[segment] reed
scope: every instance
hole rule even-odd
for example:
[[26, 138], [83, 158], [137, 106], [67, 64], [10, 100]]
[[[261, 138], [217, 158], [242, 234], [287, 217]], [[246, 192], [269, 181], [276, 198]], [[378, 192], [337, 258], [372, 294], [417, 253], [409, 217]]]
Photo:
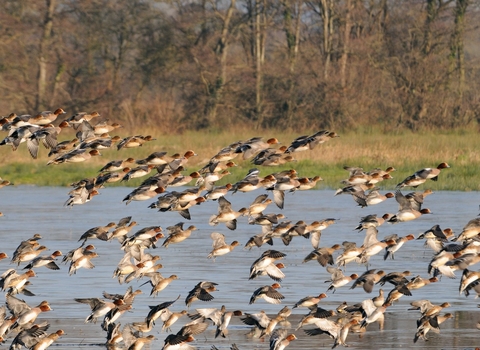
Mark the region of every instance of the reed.
[[[243, 177], [250, 168], [257, 167], [263, 175], [285, 169], [295, 168], [301, 177], [319, 175], [325, 180], [316, 187], [321, 188], [340, 188], [340, 181], [348, 176], [348, 172], [342, 168], [347, 165], [361, 167], [366, 170], [391, 166], [395, 167], [397, 171], [392, 174], [394, 179], [380, 183], [380, 188], [391, 189], [407, 176], [424, 167], [435, 167], [441, 162], [447, 162], [452, 168], [443, 170], [437, 182], [429, 181], [427, 186], [434, 190], [451, 190], [472, 191], [480, 190], [480, 182], [477, 174], [480, 163], [480, 138], [475, 130], [457, 130], [441, 133], [428, 132], [416, 134], [405, 131], [387, 134], [380, 131], [366, 130], [340, 133], [340, 137], [318, 146], [312, 151], [293, 153], [297, 161], [278, 167], [253, 166], [248, 160], [242, 160], [240, 155], [234, 161], [239, 165], [231, 170], [232, 175], [225, 177], [221, 183], [234, 182]], [[256, 136], [275, 137], [287, 146], [297, 136], [312, 133], [316, 130], [310, 130], [299, 133], [279, 130], [258, 131], [245, 129], [232, 131], [188, 131], [181, 134], [170, 134], [149, 130], [157, 139], [138, 148], [118, 150], [114, 149], [102, 151], [102, 156], [93, 158], [87, 162], [78, 164], [63, 164], [46, 166], [48, 151], [41, 148], [39, 158], [35, 160], [31, 159], [23, 143], [14, 153], [9, 146], [0, 147], [0, 176], [17, 184], [33, 184], [43, 186], [65, 186], [82, 178], [95, 176], [102, 165], [111, 160], [132, 157], [136, 159], [144, 158], [154, 151], [165, 151], [169, 154], [185, 152], [190, 149], [194, 150], [198, 156], [190, 159], [186, 173], [196, 170], [208, 162], [211, 157], [222, 148], [236, 141], [243, 140]], [[137, 186], [142, 179], [138, 179], [120, 185]], [[67, 138], [73, 138], [73, 135], [61, 135]]]

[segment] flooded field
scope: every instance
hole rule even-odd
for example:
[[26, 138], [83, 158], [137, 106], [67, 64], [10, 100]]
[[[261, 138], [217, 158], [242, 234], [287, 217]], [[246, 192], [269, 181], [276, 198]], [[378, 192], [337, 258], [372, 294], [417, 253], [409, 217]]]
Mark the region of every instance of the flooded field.
[[[255, 313], [261, 310], [272, 316], [284, 306], [292, 306], [303, 297], [326, 292], [328, 285], [323, 282], [330, 277], [326, 270], [315, 261], [302, 264], [303, 259], [313, 250], [309, 239], [297, 237], [287, 246], [277, 239], [272, 247], [266, 245], [248, 250], [242, 248], [250, 237], [261, 232], [260, 226], [248, 225], [246, 217], [240, 217], [236, 231], [229, 231], [223, 223], [213, 227], [208, 224], [209, 217], [217, 212], [217, 202], [207, 202], [190, 209], [192, 218], [189, 222], [175, 212], [162, 213], [147, 207], [154, 201], [133, 202], [126, 206], [121, 200], [133, 189], [129, 188], [106, 188], [89, 203], [71, 208], [63, 207], [69, 188], [9, 187], [0, 190], [0, 211], [5, 214], [0, 219], [1, 251], [8, 254], [10, 258], [0, 262], [0, 273], [16, 266], [9, 263], [11, 255], [20, 242], [39, 232], [43, 236], [41, 243], [49, 248], [48, 255], [57, 249], [65, 253], [80, 246], [79, 238], [88, 229], [130, 216], [139, 224], [132, 232], [147, 226], [159, 225], [165, 228], [183, 221], [187, 226], [193, 224], [199, 228], [185, 242], [171, 245], [166, 249], [160, 246], [149, 253], [161, 256], [162, 275], [166, 277], [175, 274], [179, 277], [155, 298], [149, 295], [151, 286], [147, 285], [140, 286], [146, 279], [135, 280], [130, 283], [134, 289], [141, 289], [144, 293], [136, 297], [132, 310], [119, 319], [120, 324], [143, 321], [151, 306], [180, 297], [170, 308], [173, 312], [186, 309], [184, 301], [189, 291], [200, 281], [218, 282], [218, 291], [212, 293], [215, 299], [207, 303], [196, 300], [189, 309], [226, 306], [227, 310], [241, 310], [248, 313]], [[362, 338], [353, 333], [348, 336], [347, 343], [354, 349], [428, 348], [433, 349], [473, 349], [480, 346], [480, 331], [475, 326], [480, 320], [479, 300], [459, 294], [458, 290], [461, 273], [457, 271], [457, 279], [443, 278], [438, 282], [412, 292], [412, 297], [404, 296], [386, 312], [385, 330], [379, 332], [377, 323], [370, 325]], [[56, 344], [55, 348], [81, 349], [94, 346], [104, 347], [105, 335], [99, 324], [83, 323], [90, 312], [88, 305], [77, 303], [72, 298], [102, 297], [102, 292], [123, 294], [129, 285], [119, 283], [112, 275], [123, 254], [117, 241], [107, 242], [92, 239], [99, 257], [93, 260], [96, 267], [92, 270], [80, 269], [75, 275], [69, 276], [67, 266], [62, 264], [59, 271], [38, 268], [29, 288], [36, 296], [19, 296], [31, 306], [47, 299], [54, 310], [39, 316], [38, 320], [47, 320], [51, 323], [50, 332], [62, 328], [67, 333]], [[265, 213], [282, 212], [292, 223], [302, 219], [308, 223], [327, 218], [336, 218], [337, 222], [323, 231], [320, 246], [328, 246], [345, 241], [354, 241], [360, 246], [365, 235], [354, 230], [361, 216], [397, 212], [397, 204], [393, 198], [378, 205], [361, 209], [348, 195], [334, 196], [333, 189], [286, 194], [284, 211], [271, 204]], [[475, 192], [437, 192], [428, 197], [423, 205], [433, 212], [411, 222], [393, 225], [385, 224], [379, 227], [378, 239], [395, 233], [401, 236], [414, 233], [415, 237], [438, 223], [442, 228], [450, 227], [457, 235], [468, 221], [479, 214], [480, 195]], [[279, 290], [285, 297], [280, 305], [272, 305], [260, 300], [249, 306], [249, 299], [256, 288], [274, 283], [266, 276], [248, 281], [250, 264], [266, 250], [271, 248], [285, 252], [285, 277]], [[414, 276], [428, 277], [427, 267], [432, 255], [422, 239], [407, 242], [395, 256], [395, 260], [383, 260], [383, 252], [370, 259], [371, 268], [378, 268], [387, 272], [410, 270]], [[452, 306], [444, 311], [454, 313], [454, 318], [442, 323], [440, 334], [429, 332], [429, 341], [412, 343], [419, 311], [408, 311], [411, 301], [428, 298], [434, 304], [449, 302]], [[193, 344], [200, 349], [209, 349], [214, 345], [220, 349], [228, 349], [233, 342], [242, 350], [268, 349], [268, 337], [264, 341], [245, 337], [250, 329], [235, 316], [229, 328], [229, 337], [225, 339], [214, 338], [214, 327], [199, 335]], [[302, 330], [294, 331], [299, 320], [309, 310], [297, 307], [289, 319], [297, 339], [288, 349], [309, 349], [330, 348], [334, 342], [325, 335], [310, 337]], [[365, 293], [362, 288], [350, 289], [350, 284], [329, 295], [319, 303], [324, 309], [334, 309], [344, 301], [354, 304], [378, 294], [379, 286], [375, 286], [372, 294]], [[236, 240], [241, 244], [231, 253], [214, 261], [206, 258], [212, 248], [211, 232], [219, 232], [225, 235], [227, 243]], [[234, 209], [248, 206], [260, 192], [228, 195]], [[157, 338], [151, 346], [152, 350], [161, 348], [167, 333], [162, 332], [159, 320], [151, 333]], [[347, 274], [365, 272], [365, 266], [352, 263], [347, 265]], [[171, 328], [176, 333], [189, 319], [185, 315]], [[384, 285], [387, 294], [394, 286]], [[3, 346], [10, 346], [10, 337]], [[19, 271], [26, 265], [20, 264]]]

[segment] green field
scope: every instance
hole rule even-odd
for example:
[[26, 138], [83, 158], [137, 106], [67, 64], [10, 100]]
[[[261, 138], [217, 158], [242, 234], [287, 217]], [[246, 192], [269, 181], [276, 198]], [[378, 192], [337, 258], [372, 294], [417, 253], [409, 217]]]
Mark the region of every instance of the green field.
[[[428, 181], [428, 188], [435, 190], [450, 190], [471, 191], [480, 190], [480, 178], [477, 174], [480, 164], [480, 139], [476, 131], [459, 130], [446, 133], [417, 133], [401, 132], [394, 134], [387, 134], [376, 131], [368, 132], [338, 132], [341, 136], [321, 145], [310, 151], [293, 153], [297, 161], [278, 167], [268, 167], [258, 166], [262, 176], [284, 169], [295, 168], [301, 177], [319, 175], [325, 180], [317, 184], [317, 188], [339, 188], [341, 180], [348, 177], [348, 172], [343, 169], [344, 165], [361, 167], [366, 171], [376, 168], [396, 167], [396, 171], [392, 175], [394, 179], [380, 183], [380, 188], [391, 189], [400, 181], [417, 170], [427, 167], [435, 167], [442, 162], [446, 162], [452, 167], [442, 171], [438, 182]], [[110, 160], [131, 157], [138, 159], [143, 158], [155, 151], [165, 151], [169, 154], [182, 153], [191, 149], [199, 155], [190, 159], [185, 173], [189, 173], [202, 167], [217, 151], [233, 142], [257, 136], [268, 138], [275, 137], [284, 145], [289, 145], [292, 140], [298, 136], [316, 132], [312, 130], [296, 133], [274, 130], [253, 132], [245, 130], [234, 132], [195, 132], [191, 131], [178, 135], [167, 135], [160, 132], [149, 132], [157, 139], [134, 149], [110, 150], [102, 151], [102, 156], [93, 158], [84, 163], [46, 166], [48, 150], [41, 148], [39, 158], [35, 160], [30, 158], [25, 144], [21, 144], [18, 150], [14, 152], [9, 146], [1, 146], [0, 151], [0, 177], [12, 181], [15, 185], [66, 186], [83, 178], [95, 176], [100, 168]], [[243, 177], [249, 169], [256, 167], [247, 160], [243, 160], [240, 155], [234, 161], [239, 165], [231, 170], [232, 174], [222, 179], [221, 183], [234, 182]], [[143, 179], [137, 179], [120, 185], [137, 186]], [[68, 131], [61, 139], [73, 138], [73, 131]], [[119, 134], [122, 138], [128, 134]]]

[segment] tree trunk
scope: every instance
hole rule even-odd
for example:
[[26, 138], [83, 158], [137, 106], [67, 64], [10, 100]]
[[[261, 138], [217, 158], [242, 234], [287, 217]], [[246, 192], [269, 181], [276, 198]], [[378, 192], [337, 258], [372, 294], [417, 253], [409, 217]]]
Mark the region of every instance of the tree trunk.
[[319, 0], [320, 14], [322, 19], [323, 29], [323, 36], [322, 47], [324, 55], [324, 78], [327, 79], [329, 75], [329, 70], [331, 61], [332, 47], [333, 25], [333, 0]]
[[[294, 112], [293, 108], [295, 103], [295, 97], [294, 93], [295, 89], [295, 79], [294, 79], [296, 63], [299, 49], [299, 42], [301, 18], [301, 0], [294, 0], [294, 4], [291, 4], [290, 0], [286, 0], [283, 4], [284, 9], [283, 13], [284, 25], [284, 29], [286, 36], [289, 62], [288, 100], [286, 103], [285, 110], [286, 120], [288, 121], [287, 125], [291, 125], [292, 119], [293, 121]], [[295, 16], [295, 24], [292, 23]]]
[[261, 22], [262, 7], [260, 1], [257, 0], [255, 10], [255, 81], [256, 79], [255, 87], [256, 93], [255, 113], [258, 118], [261, 113], [262, 108], [261, 104], [262, 78], [262, 58], [261, 60], [262, 50], [261, 27], [262, 26]]
[[347, 84], [347, 79], [346, 75], [347, 75], [346, 71], [348, 58], [350, 39], [351, 23], [351, 12], [353, 7], [351, 2], [353, 0], [346, 0], [345, 7], [345, 18], [344, 35], [342, 55], [340, 59], [340, 75], [341, 85], [342, 89], [345, 89]]
[[34, 109], [38, 111], [45, 109], [47, 76], [47, 58], [46, 58], [51, 35], [52, 31], [53, 21], [53, 17], [55, 6], [55, 0], [46, 0], [46, 10], [44, 23], [43, 28], [43, 32], [40, 41], [38, 59], [37, 93]]
[[332, 17], [332, 4], [331, 0], [320, 0], [320, 2], [322, 9], [321, 11], [323, 23], [323, 44], [324, 60], [324, 64], [323, 75], [326, 80], [329, 74], [331, 57], [332, 43], [333, 24]]
[[204, 113], [205, 120], [201, 122], [201, 126], [210, 126], [216, 118], [218, 104], [222, 97], [222, 93], [227, 79], [227, 59], [229, 39], [231, 32], [230, 23], [235, 10], [236, 0], [231, 0], [230, 5], [225, 15], [220, 17], [224, 18], [220, 37], [215, 48], [215, 52], [220, 64], [220, 70], [216, 77], [214, 82], [208, 82], [207, 90], [208, 98], [205, 106]]
[[454, 29], [451, 40], [450, 53], [450, 71], [449, 69], [450, 77], [457, 69], [459, 82], [458, 87], [460, 95], [462, 95], [465, 83], [464, 47], [465, 16], [466, 10], [469, 4], [469, 0], [457, 0], [455, 10]]

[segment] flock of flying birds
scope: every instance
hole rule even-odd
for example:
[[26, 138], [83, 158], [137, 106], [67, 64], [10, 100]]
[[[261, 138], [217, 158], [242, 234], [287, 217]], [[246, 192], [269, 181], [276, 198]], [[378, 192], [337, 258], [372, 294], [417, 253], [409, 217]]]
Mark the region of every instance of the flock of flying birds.
[[[218, 201], [218, 212], [208, 219], [210, 225], [224, 224], [229, 230], [236, 230], [239, 218], [246, 217], [249, 224], [261, 226], [261, 233], [250, 238], [244, 247], [251, 249], [278, 241], [288, 246], [296, 236], [310, 239], [313, 251], [305, 257], [304, 262], [315, 260], [331, 274], [326, 293], [302, 298], [290, 309], [287, 305], [271, 318], [263, 311], [253, 314], [219, 308], [197, 308], [194, 313], [174, 312], [169, 309], [179, 298], [153, 306], [143, 322], [130, 323], [121, 328], [120, 317], [132, 307], [135, 298], [141, 291], [129, 287], [124, 295], [104, 293], [102, 298], [75, 298], [77, 302], [89, 305], [90, 310], [85, 323], [100, 321], [107, 338], [106, 347], [113, 348], [140, 349], [156, 339], [150, 332], [162, 320], [162, 330], [170, 332], [172, 325], [185, 314], [192, 320], [175, 333], [165, 337], [163, 349], [196, 349], [192, 342], [213, 323], [216, 328], [215, 337], [228, 337], [228, 326], [233, 316], [239, 316], [244, 323], [252, 327], [249, 337], [269, 339], [270, 350], [284, 350], [297, 336], [289, 330], [288, 318], [294, 308], [306, 308], [310, 311], [302, 318], [295, 331], [306, 326], [305, 333], [311, 336], [324, 334], [332, 339], [332, 347], [347, 346], [348, 333], [363, 333], [371, 323], [377, 323], [382, 330], [386, 309], [411, 291], [436, 282], [443, 276], [453, 278], [457, 270], [462, 271], [459, 293], [480, 295], [480, 272], [471, 270], [470, 266], [480, 262], [480, 218], [472, 219], [456, 238], [450, 229], [441, 229], [437, 224], [420, 236], [434, 252], [428, 268], [431, 278], [410, 277], [408, 271], [386, 273], [382, 270], [369, 268], [369, 258], [384, 251], [384, 259], [391, 258], [406, 243], [415, 238], [412, 234], [401, 237], [392, 235], [382, 240], [377, 239], [377, 227], [386, 222], [399, 223], [416, 219], [431, 212], [422, 206], [430, 190], [402, 193], [403, 188], [415, 188], [429, 181], [436, 181], [442, 170], [450, 166], [442, 162], [435, 168], [421, 169], [397, 184], [395, 193], [381, 194], [376, 184], [392, 178], [393, 167], [368, 171], [355, 167], [345, 167], [349, 174], [335, 194], [350, 194], [356, 204], [363, 207], [375, 205], [393, 197], [400, 207], [396, 214], [363, 216], [356, 230], [366, 233], [362, 246], [348, 241], [328, 247], [320, 245], [322, 231], [335, 223], [336, 219], [291, 223], [281, 214], [264, 214], [269, 205], [284, 209], [285, 193], [313, 189], [321, 177], [299, 177], [294, 169], [261, 176], [257, 168], [252, 169], [239, 182], [216, 186], [217, 181], [230, 174], [229, 168], [235, 166], [234, 160], [238, 157], [256, 166], [271, 167], [292, 162], [297, 152], [309, 152], [339, 135], [324, 129], [314, 134], [298, 137], [288, 146], [277, 147], [278, 140], [259, 137], [233, 143], [212, 156], [208, 164], [189, 174], [184, 173], [189, 159], [197, 154], [193, 151], [171, 155], [166, 152], [155, 152], [142, 159], [127, 158], [110, 161], [103, 166], [95, 178], [84, 178], [74, 184], [64, 205], [71, 206], [86, 204], [109, 183], [143, 177], [143, 182], [124, 198], [124, 202], [155, 200], [149, 207], [161, 211], [177, 211], [184, 219], [191, 220], [190, 209], [207, 201]], [[152, 253], [156, 247], [182, 243], [197, 229], [194, 224], [184, 228], [183, 222], [170, 227], [151, 226], [135, 231], [136, 222], [129, 216], [119, 221], [91, 228], [80, 236], [81, 245], [64, 255], [58, 250], [47, 256], [39, 255], [48, 248], [38, 243], [42, 237], [38, 234], [22, 242], [12, 255], [11, 263], [26, 264], [20, 272], [11, 267], [0, 276], [0, 288], [6, 292], [6, 303], [1, 309], [0, 342], [10, 341], [10, 349], [46, 349], [64, 334], [63, 329], [49, 334], [49, 322], [37, 322], [37, 316], [52, 309], [47, 301], [33, 307], [19, 298], [17, 294], [34, 295], [29, 289], [29, 280], [38, 268], [59, 269], [56, 260], [63, 256], [63, 262], [69, 265], [69, 274], [73, 275], [83, 268], [93, 268], [92, 259], [99, 257], [91, 240], [117, 241], [124, 255], [113, 272], [120, 284], [142, 280], [151, 286], [150, 296], [155, 297], [177, 279], [177, 274], [165, 278], [160, 272], [159, 256]], [[7, 133], [0, 146], [10, 145], [14, 151], [25, 142], [31, 156], [36, 160], [43, 144], [51, 158], [46, 165], [82, 162], [100, 154], [102, 150], [115, 147], [119, 150], [142, 146], [146, 142], [156, 140], [151, 136], [110, 137], [109, 133], [122, 126], [101, 119], [100, 113], [79, 113], [58, 123], [57, 118], [66, 112], [59, 108], [54, 112], [43, 112], [35, 116], [12, 114], [0, 120], [1, 130]], [[264, 302], [280, 304], [284, 297], [278, 290], [285, 275], [281, 270], [286, 266], [280, 261], [287, 255], [277, 250], [267, 249], [251, 265], [249, 279], [270, 277], [275, 283], [254, 290], [249, 304]], [[451, 305], [447, 302], [436, 305], [427, 300], [411, 302], [412, 308], [420, 312], [414, 341], [427, 339], [427, 332], [439, 332], [439, 325], [454, 315], [442, 311]], [[325, 310], [318, 305], [324, 297], [349, 284], [352, 288], [360, 287], [370, 294], [376, 284], [391, 286], [391, 290], [355, 305], [341, 304], [334, 310]], [[199, 281], [185, 299], [186, 306], [211, 301], [217, 284], [210, 281]], [[215, 259], [231, 252], [240, 242], [226, 243], [224, 234], [212, 232], [212, 250], [207, 258]], [[235, 210], [228, 199], [229, 193], [263, 191], [248, 207]], [[367, 269], [363, 274], [344, 275], [346, 265], [353, 262], [366, 265]], [[58, 142], [59, 134], [70, 128], [76, 130], [75, 139]], [[178, 193], [170, 188], [196, 184]], [[11, 184], [0, 178], [0, 188]], [[6, 253], [0, 253], [0, 259], [9, 258]], [[230, 349], [238, 349], [234, 343]]]

